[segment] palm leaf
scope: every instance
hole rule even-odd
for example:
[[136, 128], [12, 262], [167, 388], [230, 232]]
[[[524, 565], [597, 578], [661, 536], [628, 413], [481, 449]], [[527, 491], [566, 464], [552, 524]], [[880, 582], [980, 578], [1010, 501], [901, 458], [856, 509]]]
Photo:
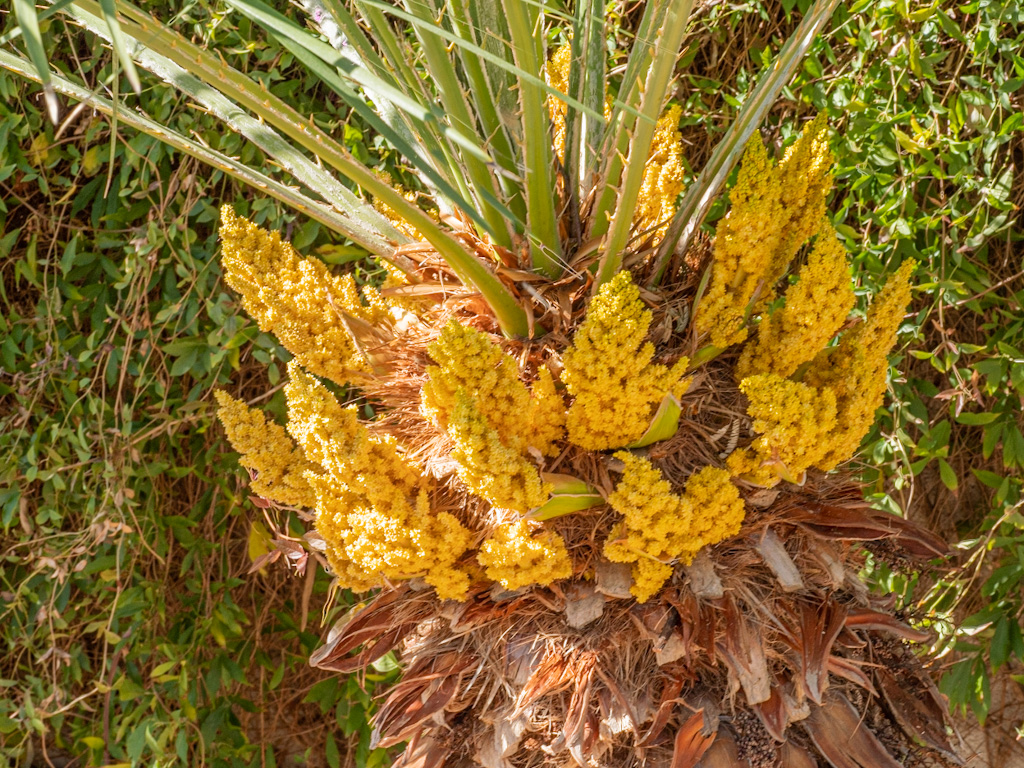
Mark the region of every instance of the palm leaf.
[[[473, 100], [482, 133], [486, 138], [493, 154], [500, 167], [498, 179], [504, 198], [514, 213], [517, 220], [517, 230], [520, 234], [525, 232], [526, 211], [524, 193], [511, 135], [501, 113], [501, 99], [494, 96], [499, 93], [499, 85], [493, 81], [485, 61], [460, 46], [458, 52], [460, 64], [465, 72], [469, 87], [469, 95]], [[452, 0], [448, 6], [449, 16], [458, 35], [478, 45], [482, 45], [480, 19], [484, 12], [476, 0]], [[492, 24], [498, 21], [499, 16], [489, 19]]]
[[[570, 97], [583, 103], [595, 114], [603, 111], [606, 83], [605, 73], [606, 61], [604, 30], [604, 4], [598, 0], [581, 1], [576, 4], [576, 14], [573, 20], [573, 37], [571, 43], [571, 62], [568, 88]], [[573, 238], [578, 241], [583, 237], [580, 209], [581, 199], [585, 198], [589, 189], [599, 143], [605, 128], [603, 119], [597, 119], [567, 104], [565, 120], [565, 151], [561, 161]]]
[[604, 136], [599, 156], [606, 158], [598, 174], [598, 184], [593, 211], [591, 212], [589, 237], [594, 238], [603, 237], [608, 231], [611, 219], [611, 214], [617, 195], [617, 186], [622, 173], [623, 160], [627, 155], [631, 133], [638, 114], [637, 108], [642, 96], [642, 87], [651, 59], [651, 51], [657, 39], [657, 32], [661, 27], [671, 0], [653, 0], [646, 4], [631, 53], [622, 80], [618, 95], [613, 101], [611, 117]]
[[409, 92], [342, 57], [335, 49], [289, 19], [258, 0], [228, 0], [232, 6], [273, 33], [280, 39], [286, 39], [305, 48], [323, 62], [335, 67], [359, 86], [387, 99], [404, 115], [437, 131], [444, 140], [458, 147], [485, 163], [493, 162], [478, 136], [470, 132], [464, 132], [446, 123], [444, 110], [422, 102]]
[[[561, 246], [555, 204], [552, 148], [549, 117], [545, 91], [535, 83], [520, 78], [519, 93], [523, 130], [523, 157], [525, 168], [529, 233], [533, 266], [549, 277], [557, 277], [560, 273]], [[517, 0], [504, 0], [503, 5], [509, 25], [513, 53], [517, 67], [532, 73], [539, 73], [544, 65], [543, 16], [538, 5]]]
[[639, 114], [629, 142], [629, 148], [609, 233], [604, 245], [594, 286], [595, 291], [618, 273], [622, 265], [622, 256], [632, 231], [632, 222], [648, 159], [658, 117], [663, 107], [679, 49], [683, 39], [692, 6], [691, 0], [680, 0], [670, 3], [656, 41], [651, 64], [647, 72]]
[[[431, 79], [437, 88], [449, 120], [456, 129], [463, 133], [476, 135], [477, 123], [454, 65], [442, 40], [437, 36], [424, 31], [425, 26], [419, 25], [414, 28], [424, 56], [425, 67]], [[488, 158], [486, 163], [472, 153], [464, 158], [476, 201], [489, 225], [488, 231], [497, 243], [507, 248], [512, 246], [511, 234], [508, 229], [509, 211], [502, 206], [497, 207], [497, 188], [495, 178], [488, 165], [494, 162]], [[422, 21], [431, 21], [438, 11], [423, 0], [405, 0], [405, 7]]]
[[[129, 37], [137, 47], [133, 53], [143, 66], [165, 78], [278, 160], [303, 183], [335, 204], [348, 217], [356, 217], [367, 226], [356, 241], [367, 246], [371, 251], [385, 257], [390, 256], [391, 246], [380, 234], [394, 234], [393, 240], [402, 239], [387, 220], [315, 164], [308, 160], [269, 126], [250, 116], [221, 93], [180, 67]], [[422, 234], [437, 250], [464, 284], [478, 290], [492, 308], [501, 327], [508, 334], [526, 336], [530, 330], [526, 315], [513, 296], [489, 269], [472, 255], [433, 219], [376, 176], [343, 149], [334, 157], [339, 172], [382, 201]], [[77, 20], [102, 37], [107, 30], [99, 18], [73, 5], [70, 11]]]
[[[116, 114], [121, 122], [138, 131], [150, 135], [249, 186], [280, 201], [289, 207], [319, 222], [330, 229], [351, 239], [369, 251], [376, 252], [383, 241], [373, 229], [353, 216], [345, 215], [281, 182], [252, 169], [235, 159], [201, 144], [134, 111], [129, 110], [60, 76], [53, 76], [51, 80], [56, 92], [85, 104], [110, 117]], [[0, 67], [32, 81], [41, 82], [41, 78], [33, 63], [0, 49]]]
[[141, 93], [141, 82], [133, 60], [129, 54], [125, 41], [121, 33], [119, 21], [117, 15], [116, 0], [100, 0], [102, 15], [108, 27], [110, 40], [118, 61], [124, 69], [126, 75], [132, 88], [136, 94]]
[[52, 123], [56, 124], [59, 118], [59, 107], [54, 89], [51, 82], [51, 74], [34, 4], [31, 0], [14, 0], [13, 5], [15, 16], [24, 39], [25, 47], [38, 75], [38, 80], [43, 87], [44, 97], [48, 114]]
[[[125, 37], [142, 66], [158, 75], [192, 98], [280, 163], [302, 183], [326, 200], [331, 201], [346, 216], [358, 215], [377, 235], [372, 250], [383, 255], [391, 249], [388, 240], [403, 241], [403, 237], [386, 218], [359, 198], [336, 179], [306, 157], [268, 125], [253, 117], [241, 109], [220, 90], [215, 89], [170, 59], [143, 45], [137, 39], [126, 32]], [[67, 12], [83, 26], [104, 38], [109, 32], [102, 19], [86, 10], [90, 5], [90, 0], [71, 5]], [[344, 154], [337, 158], [344, 168], [349, 169], [359, 165], [346, 151], [341, 150]], [[264, 116], [271, 110], [264, 109]]]

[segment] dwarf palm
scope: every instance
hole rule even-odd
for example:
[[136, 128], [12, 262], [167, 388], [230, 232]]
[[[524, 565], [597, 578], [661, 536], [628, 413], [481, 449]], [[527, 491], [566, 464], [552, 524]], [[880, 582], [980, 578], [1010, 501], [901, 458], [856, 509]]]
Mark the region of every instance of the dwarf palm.
[[[217, 393], [227, 434], [255, 476], [253, 489], [275, 503], [315, 511], [310, 547], [322, 554], [341, 587], [374, 595], [336, 626], [313, 661], [326, 669], [351, 672], [397, 649], [406, 670], [376, 716], [378, 745], [408, 743], [399, 765], [527, 765], [884, 766], [954, 762], [937, 696], [904, 642], [925, 639], [866, 592], [856, 576], [863, 542], [897, 564], [942, 553], [942, 544], [902, 521], [869, 509], [843, 474], [827, 474], [853, 455], [884, 395], [888, 354], [908, 298], [912, 262], [900, 266], [860, 324], [847, 322], [854, 301], [845, 251], [824, 215], [831, 163], [824, 119], [815, 120], [777, 162], [751, 133], [832, 3], [818, 3], [697, 180], [679, 199], [678, 112], [664, 107], [691, 4], [648, 2], [622, 70], [609, 78], [602, 5], [581, 2], [562, 15], [522, 1], [446, 3], [306, 2], [323, 40], [256, 0], [230, 0], [234, 7], [264, 25], [408, 160], [433, 205], [421, 207], [360, 164], [337, 142], [220, 60], [124, 4], [118, 33], [139, 64], [165, 77], [273, 156], [307, 189], [299, 191], [164, 130], [165, 138], [320, 220], [386, 262], [392, 275], [381, 289], [362, 287], [224, 208], [221, 226], [226, 279], [250, 314], [292, 353], [284, 428], [225, 393]], [[713, 245], [694, 238], [703, 214], [743, 145], [747, 150]], [[92, 1], [78, 0], [65, 10], [100, 35], [112, 28]], [[109, 109], [103, 100], [54, 77], [53, 87]], [[331, 167], [373, 198], [371, 206], [323, 168]], [[161, 128], [132, 113], [126, 119], [160, 135]], [[26, 64], [3, 54], [0, 64], [28, 72]], [[373, 403], [374, 420], [356, 405]]]

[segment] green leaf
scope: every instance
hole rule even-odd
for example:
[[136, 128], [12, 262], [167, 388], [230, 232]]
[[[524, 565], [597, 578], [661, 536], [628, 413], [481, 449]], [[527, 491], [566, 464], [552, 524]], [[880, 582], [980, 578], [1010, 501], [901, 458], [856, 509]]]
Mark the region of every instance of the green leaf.
[[[506, 203], [513, 212], [518, 232], [524, 232], [527, 213], [523, 187], [513, 139], [501, 113], [512, 106], [506, 102], [512, 95], [506, 86], [507, 73], [497, 71], [477, 55], [461, 46], [457, 46], [458, 56], [469, 83], [469, 96], [474, 102], [476, 114], [480, 122], [483, 136], [487, 136], [494, 156], [501, 168], [498, 178]], [[458, 36], [479, 46], [490, 44], [492, 49], [505, 52], [507, 48], [496, 43], [504, 33], [495, 31], [503, 24], [499, 4], [486, 0], [452, 0], [448, 7], [453, 25]]]
[[52, 85], [50, 69], [42, 39], [34, 2], [30, 0], [13, 0], [15, 17], [21, 30], [27, 52], [36, 72], [37, 78], [44, 90], [44, 97], [49, 117], [52, 123], [56, 125], [59, 118], [59, 107], [54, 89]]
[[1007, 468], [1024, 465], [1024, 436], [1016, 425], [1010, 424], [1004, 429], [1003, 448], [1003, 465]]
[[444, 111], [437, 107], [425, 105], [389, 83], [377, 77], [367, 69], [355, 66], [351, 62], [344, 59], [328, 44], [322, 41], [259, 0], [228, 0], [229, 4], [268, 29], [301, 45], [325, 62], [337, 67], [361, 86], [385, 96], [402, 112], [432, 126], [448, 139], [469, 152], [473, 152], [482, 162], [494, 162], [477, 136], [461, 131], [446, 122]]
[[1010, 622], [1005, 615], [996, 622], [993, 635], [989, 647], [989, 652], [991, 664], [993, 672], [997, 671], [1009, 660], [1012, 650], [1010, 638]]
[[593, 289], [594, 293], [619, 272], [632, 230], [632, 221], [650, 154], [650, 149], [659, 115], [663, 107], [677, 57], [689, 19], [692, 3], [688, 0], [672, 0], [669, 4], [658, 35], [653, 43], [654, 51], [651, 64], [646, 74], [639, 114], [634, 126], [614, 208], [614, 214], [604, 244]]
[[681, 402], [670, 393], [664, 396], [645, 433], [635, 442], [628, 445], [629, 449], [644, 447], [671, 437], [678, 431], [681, 412]]
[[336, 742], [333, 735], [327, 731], [324, 744], [325, 754], [325, 760], [330, 768], [339, 768], [340, 764], [340, 753]]
[[[568, 85], [569, 95], [585, 104], [595, 113], [603, 112], [607, 79], [605, 75], [606, 63], [604, 11], [604, 3], [600, 0], [581, 0], [576, 3], [571, 44], [571, 60]], [[587, 198], [593, 186], [599, 160], [598, 151], [605, 132], [604, 122], [579, 111], [567, 104], [565, 119], [565, 140], [564, 157], [559, 158], [564, 167], [565, 187], [568, 193], [570, 210], [566, 213], [572, 222], [579, 219], [581, 200]]]
[[141, 94], [141, 83], [134, 62], [129, 54], [125, 41], [120, 29], [120, 25], [117, 16], [116, 0], [99, 0], [102, 9], [102, 13], [109, 30], [109, 39], [119, 62], [124, 68], [127, 77], [132, 88], [136, 94]]
[[150, 674], [150, 678], [153, 679], [160, 677], [166, 674], [179, 663], [176, 661], [167, 661], [169, 662], [164, 662], [155, 667]]
[[[353, 159], [348, 162], [344, 171], [348, 177], [375, 195], [423, 235], [438, 251], [463, 283], [478, 290], [491, 307], [502, 330], [510, 336], [526, 337], [531, 332], [526, 313], [509, 291], [487, 267], [434, 221], [431, 217], [381, 180], [370, 170]], [[320, 204], [220, 153], [214, 152], [130, 110], [116, 110], [111, 102], [61, 78], [55, 78], [54, 83], [60, 90], [109, 114], [117, 111], [120, 120], [192, 155], [286, 202], [296, 209], [349, 236], [369, 249], [386, 257], [391, 252], [350, 217], [330, 213]], [[0, 66], [32, 79], [39, 79], [27, 62], [0, 50]], [[268, 135], [265, 125], [261, 131], [264, 136]]]
[[996, 446], [1002, 437], [1003, 429], [1003, 423], [993, 423], [985, 428], [983, 437], [982, 452], [984, 458], [987, 459], [991, 457], [994, 451]]
[[642, 85], [650, 68], [652, 48], [668, 7], [668, 3], [655, 0], [645, 4], [643, 12], [622, 78], [622, 86], [612, 105], [611, 118], [597, 156], [605, 158], [597, 173], [597, 184], [593, 193], [595, 200], [589, 223], [588, 239], [597, 239], [607, 234], [611, 221], [614, 203], [617, 195], [616, 188], [622, 174], [623, 162], [627, 154], [632, 131], [639, 113], [637, 108], [643, 96]]
[[[561, 242], [555, 208], [555, 187], [553, 171], [554, 156], [551, 145], [550, 120], [545, 89], [530, 80], [519, 78], [518, 91], [523, 133], [522, 137], [527, 209], [527, 235], [530, 241], [530, 253], [533, 266], [551, 279], [558, 277], [563, 272]], [[544, 19], [539, 4], [523, 2], [519, 0], [501, 0], [511, 35], [511, 46], [517, 68], [539, 78], [545, 63], [542, 28]]]
[[1004, 481], [1004, 476], [989, 471], [972, 468], [972, 473], [986, 486], [997, 490]]
[[989, 412], [977, 413], [963, 412], [956, 417], [956, 421], [961, 424], [976, 426], [990, 424], [998, 418], [1001, 414]]
[[542, 521], [548, 520], [604, 504], [605, 500], [597, 490], [578, 478], [568, 475], [549, 473], [541, 473], [542, 482], [552, 483], [554, 487], [551, 497], [546, 503], [530, 512], [528, 517], [535, 520]]
[[959, 484], [958, 477], [956, 473], [944, 458], [938, 458], [940, 476], [944, 484], [952, 491], [956, 491]]
[[[438, 93], [449, 123], [462, 134], [474, 136], [483, 147], [487, 141], [476, 134], [477, 116], [471, 113], [470, 104], [446, 46], [442, 39], [433, 34], [431, 27], [419, 25], [414, 28], [424, 55], [424, 66]], [[487, 222], [486, 230], [499, 245], [506, 248], [513, 247], [509, 225], [511, 214], [504, 206], [491, 204], [497, 202], [497, 183], [491, 169], [494, 165], [490, 157], [483, 159], [472, 152], [464, 156], [463, 160], [477, 205]], [[404, 0], [406, 7], [423, 21], [433, 21], [436, 13], [425, 0]]]
[[[296, 150], [293, 146], [265, 124], [242, 111], [217, 88], [208, 85], [172, 60], [150, 48], [141, 45], [128, 31], [135, 31], [134, 25], [125, 24], [126, 37], [135, 47], [134, 53], [144, 67], [159, 75], [180, 90], [198, 101], [227, 124], [275, 158], [302, 182], [326, 200], [330, 200], [352, 223], [349, 229], [354, 230], [358, 227], [362, 230], [354, 239], [383, 255], [391, 249], [384, 236], [400, 236], [393, 226], [378, 212], [343, 186], [340, 182]], [[70, 12], [79, 22], [101, 37], [108, 33], [101, 19], [87, 9], [98, 10], [92, 0], [81, 0]], [[164, 49], [174, 53], [175, 41], [168, 45], [159, 33], [159, 27], [151, 21], [137, 27], [140, 37], [152, 38], [154, 44], [163, 43]], [[219, 86], [233, 82], [237, 94], [240, 79], [229, 80], [223, 67], [217, 67], [220, 73]], [[177, 45], [199, 64], [203, 62], [196, 49], [189, 50], [180, 40]], [[346, 168], [358, 164], [347, 153], [344, 160]], [[265, 96], [256, 100], [270, 106], [274, 103]]]
[[[331, 88], [375, 130], [403, 154], [439, 195], [454, 204], [502, 246], [511, 246], [507, 224], [518, 220], [497, 198], [488, 165], [492, 161], [484, 147], [485, 141], [473, 133], [472, 119], [454, 101], [462, 97], [450, 70], [442, 76], [447, 86], [447, 97], [442, 103], [451, 110], [457, 110], [460, 117], [452, 129], [442, 118], [443, 112], [399, 94], [404, 92], [379, 78], [363, 66], [338, 55], [330, 48], [285, 17], [257, 0], [236, 0], [235, 5], [243, 12], [278, 34], [284, 46]], [[305, 121], [299, 120], [288, 134], [302, 143], [302, 134], [323, 133], [306, 127]], [[344, 81], [335, 66], [355, 85], [361, 86], [375, 103], [371, 104]], [[307, 147], [317, 155], [323, 155], [323, 135], [318, 135], [316, 144]], [[260, 114], [259, 104], [267, 99], [264, 90], [249, 107]], [[328, 154], [323, 158], [346, 176], [345, 163], [340, 165]], [[436, 67], [441, 68], [440, 58], [447, 56], [442, 45], [433, 58]], [[403, 121], [388, 120], [388, 104]], [[467, 168], [473, 185], [461, 176], [462, 167]], [[439, 162], [432, 156], [438, 152], [444, 155], [445, 162]], [[223, 79], [219, 67], [213, 67], [214, 77]], [[458, 146], [465, 150], [461, 158], [456, 156]], [[207, 79], [220, 88], [220, 81]], [[432, 43], [438, 40], [432, 36], [427, 39]]]
[[[117, 113], [119, 121], [130, 127], [153, 136], [173, 147], [284, 203], [295, 210], [315, 219], [334, 231], [339, 232], [368, 247], [373, 241], [371, 235], [354, 222], [319, 202], [249, 167], [235, 159], [206, 147], [134, 111], [114, 106], [113, 102], [60, 77], [54, 79], [54, 86], [58, 92], [87, 104], [103, 114], [110, 115]], [[0, 49], [0, 66], [29, 79], [38, 80], [38, 76], [27, 62]]]

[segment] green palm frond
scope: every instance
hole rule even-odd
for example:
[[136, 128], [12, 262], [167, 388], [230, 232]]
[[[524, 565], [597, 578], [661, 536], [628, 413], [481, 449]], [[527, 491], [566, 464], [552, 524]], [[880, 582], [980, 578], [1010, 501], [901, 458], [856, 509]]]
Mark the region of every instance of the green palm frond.
[[[506, 335], [527, 336], [530, 286], [499, 275], [500, 266], [532, 271], [549, 280], [560, 279], [582, 246], [597, 254], [595, 290], [620, 270], [633, 238], [633, 221], [657, 121], [671, 88], [692, 5], [690, 1], [652, 0], [646, 4], [621, 76], [608, 83], [605, 5], [582, 0], [559, 11], [532, 1], [434, 0], [302, 0], [307, 27], [263, 0], [229, 0], [230, 7], [272, 36], [404, 159], [440, 211], [440, 222], [394, 189], [332, 137], [247, 75], [124, 0], [63, 0], [39, 12], [28, 0], [15, 0], [18, 27], [3, 43], [22, 41], [26, 55], [4, 54], [3, 65], [62, 93], [123, 116], [126, 122], [230, 171], [253, 186], [286, 201], [385, 260], [409, 239], [361, 196], [368, 194], [421, 234], [465, 284], [481, 292]], [[110, 44], [134, 88], [138, 87], [137, 65], [166, 80], [274, 159], [290, 178], [274, 184], [133, 112], [123, 96], [102, 98], [49, 71], [36, 18], [62, 13]], [[738, 153], [800, 61], [811, 38], [821, 30], [839, 0], [818, 0], [725, 134], [706, 169], [688, 190], [657, 255], [662, 270], [677, 243], [684, 248], [738, 157]], [[554, 26], [572, 44], [567, 94], [547, 83], [548, 39]], [[503, 265], [481, 261], [445, 222], [452, 215], [470, 223], [477, 235], [506, 254]], [[564, 102], [565, 142], [558, 158], [552, 144], [551, 99]], [[606, 121], [605, 99], [613, 93]], [[57, 96], [47, 96], [52, 112]]]

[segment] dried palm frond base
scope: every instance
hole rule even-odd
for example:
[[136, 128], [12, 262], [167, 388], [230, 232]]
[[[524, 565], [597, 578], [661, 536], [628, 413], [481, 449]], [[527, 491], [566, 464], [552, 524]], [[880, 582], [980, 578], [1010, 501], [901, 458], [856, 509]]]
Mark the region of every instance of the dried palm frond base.
[[[910, 560], [934, 557], [944, 544], [908, 523], [866, 507], [856, 487], [786, 489], [766, 508], [750, 513], [739, 538], [704, 552], [655, 599], [641, 606], [631, 597], [629, 567], [599, 562], [594, 580], [579, 580], [561, 588], [507, 593], [480, 591], [464, 603], [449, 602], [439, 611], [433, 592], [406, 584], [384, 591], [353, 613], [313, 660], [318, 667], [349, 673], [398, 648], [407, 670], [376, 716], [377, 746], [410, 742], [395, 766], [517, 768], [540, 766], [704, 766], [883, 768], [890, 766], [945, 766], [961, 764], [944, 726], [944, 703], [907, 643], [924, 641], [928, 636], [891, 616], [889, 604], [868, 594], [857, 575], [861, 545], [869, 541]], [[594, 533], [602, 524], [600, 511], [588, 516]]]
[[[876, 768], [961, 765], [946, 728], [945, 705], [908, 643], [924, 642], [929, 636], [892, 616], [892, 603], [870, 595], [858, 576], [866, 547], [899, 567], [943, 555], [945, 543], [908, 522], [868, 507], [859, 488], [839, 475], [816, 474], [801, 486], [741, 487], [748, 511], [740, 535], [704, 550], [649, 601], [640, 605], [630, 593], [630, 566], [604, 561], [599, 548], [618, 515], [604, 506], [549, 521], [571, 551], [576, 576], [548, 587], [507, 592], [482, 577], [466, 602], [439, 601], [433, 591], [414, 581], [386, 588], [339, 623], [312, 661], [317, 667], [346, 673], [360, 670], [392, 650], [400, 653], [404, 677], [390, 692], [375, 719], [376, 746], [408, 745], [394, 766], [516, 768], [547, 766], [788, 767]], [[718, 462], [750, 434], [728, 358], [704, 367], [683, 400], [684, 415], [677, 436], [649, 448], [648, 457], [676, 487], [697, 467]], [[374, 426], [400, 438], [439, 480], [446, 507], [469, 519], [488, 514], [453, 476], [444, 439], [424, 426], [418, 407], [427, 338], [406, 339], [391, 360], [403, 370], [365, 388], [389, 414]], [[569, 449], [554, 461], [552, 471], [569, 472], [599, 488], [610, 489], [617, 462], [605, 455]], [[544, 350], [523, 348], [524, 358]]]

